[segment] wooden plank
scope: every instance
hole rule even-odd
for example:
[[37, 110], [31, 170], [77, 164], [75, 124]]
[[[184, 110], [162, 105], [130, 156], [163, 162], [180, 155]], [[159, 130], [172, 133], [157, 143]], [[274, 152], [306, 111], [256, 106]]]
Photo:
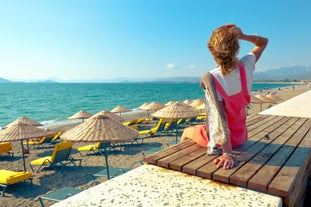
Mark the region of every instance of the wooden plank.
[[294, 206], [301, 201], [298, 200], [301, 199], [306, 189], [309, 173], [310, 175], [310, 170], [311, 148], [310, 150], [311, 142], [311, 132], [310, 128], [311, 122], [309, 118], [307, 126], [309, 126], [308, 133], [304, 137], [304, 138], [294, 152], [290, 158], [281, 169], [275, 178], [271, 183], [268, 188], [268, 192], [272, 194], [276, 194], [286, 198], [285, 200], [286, 204], [290, 206]]
[[156, 165], [157, 161], [158, 160], [170, 155], [176, 152], [177, 151], [181, 150], [188, 147], [189, 146], [197, 144], [195, 143], [194, 142], [189, 140], [176, 145], [174, 145], [161, 151], [151, 155], [147, 156], [143, 159], [144, 162], [148, 162], [147, 163]]
[[268, 118], [272, 118], [274, 116], [264, 115], [255, 115], [251, 117], [247, 117], [247, 118], [246, 122], [247, 126], [248, 127], [263, 120]]
[[[268, 128], [268, 130], [270, 126], [275, 125], [277, 127], [279, 126], [280, 122], [280, 121], [284, 121], [283, 119], [287, 117], [275, 116], [268, 116], [267, 119], [265, 119], [259, 122], [248, 127], [248, 132], [249, 140], [252, 140], [252, 137], [258, 133], [260, 133], [264, 131], [264, 130]], [[266, 133], [268, 132], [267, 130]], [[256, 139], [255, 141], [257, 141]]]
[[297, 118], [292, 118], [286, 122], [278, 128], [269, 134], [270, 140], [273, 140], [270, 144], [256, 155], [244, 165], [233, 174], [230, 178], [230, 183], [241, 186], [247, 187], [248, 183], [250, 179], [277, 151], [293, 134], [298, 128], [300, 128], [303, 123], [304, 122], [295, 122], [299, 119]]
[[[285, 119], [279, 116], [264, 116], [269, 119], [265, 119], [255, 124], [253, 130], [249, 131], [248, 136], [249, 137], [247, 142], [243, 145], [234, 149], [233, 150], [234, 154], [238, 154], [243, 151], [245, 151], [259, 140], [264, 138], [266, 134], [268, 134], [269, 129], [268, 127], [274, 126], [274, 128], [276, 128], [281, 124], [286, 122], [289, 118]], [[254, 136], [259, 133], [261, 132], [266, 132], [261, 134], [260, 136]], [[277, 126], [276, 124], [277, 122]]]
[[[205, 154], [200, 157], [199, 156], [196, 160], [192, 160], [194, 161], [188, 163], [182, 167], [182, 172], [189, 173], [187, 174], [197, 175], [197, 169], [201, 168], [203, 166], [212, 161], [217, 157], [220, 155], [207, 155], [205, 152]], [[210, 177], [201, 176], [201, 177], [210, 178]]]
[[[263, 192], [267, 192], [269, 183], [272, 181], [275, 176], [279, 171], [288, 158], [288, 156], [292, 154], [296, 147], [301, 141], [306, 133], [306, 129], [302, 130], [300, 130], [296, 131], [290, 139], [281, 147], [277, 153], [273, 155], [271, 159], [249, 180], [248, 184], [248, 188], [254, 189]], [[298, 122], [302, 122], [306, 119], [299, 119]], [[305, 122], [304, 125], [306, 124]]]
[[182, 167], [187, 164], [206, 154], [207, 152], [207, 148], [203, 147], [199, 145], [199, 149], [195, 151], [189, 153], [184, 156], [169, 163], [169, 168], [172, 169], [179, 171], [182, 171]]
[[163, 158], [157, 160], [157, 165], [162, 167], [169, 168], [170, 166], [170, 162], [172, 162], [181, 158], [201, 148], [201, 146], [197, 144], [195, 144], [190, 146], [189, 146], [186, 148], [176, 151], [175, 152], [175, 153], [169, 155]]
[[[273, 140], [268, 140], [264, 139], [265, 135], [270, 133], [277, 129], [285, 123], [290, 118], [286, 117], [284, 117], [274, 124], [268, 124], [268, 127], [265, 126], [261, 129], [259, 126], [259, 132], [254, 135], [256, 136], [250, 137], [251, 141], [256, 141], [253, 145], [244, 151], [238, 153], [236, 150], [233, 150], [234, 154], [239, 153], [236, 156], [236, 160], [238, 160], [238, 162], [237, 166], [229, 170], [223, 170], [222, 168], [214, 172], [213, 171], [212, 179], [215, 180], [223, 182], [228, 183], [230, 182], [230, 178], [234, 173], [251, 159], [264, 148]], [[210, 170], [206, 169], [201, 169], [197, 172], [204, 170], [205, 172]], [[259, 142], [257, 141], [262, 140]]]
[[[269, 186], [268, 192], [276, 195], [280, 195], [284, 197], [288, 196], [287, 192], [289, 192], [292, 183], [299, 170], [302, 166], [304, 161], [309, 155], [310, 151], [311, 141], [309, 137], [310, 135], [309, 129], [305, 130], [308, 132], [295, 150], [278, 174]], [[307, 124], [310, 123], [309, 121]]]
[[[268, 143], [262, 142], [257, 142], [257, 143], [253, 145], [245, 151], [236, 156], [236, 160], [238, 161], [237, 165], [233, 168], [228, 170], [224, 170], [221, 168], [213, 172], [210, 172], [214, 175], [212, 175], [212, 179], [215, 180], [227, 183], [230, 183], [230, 176], [231, 176], [240, 168], [246, 163], [256, 154], [262, 150], [262, 149], [268, 145]], [[207, 169], [202, 169], [198, 170], [200, 171], [204, 170], [206, 174], [206, 171], [210, 171]]]
[[247, 127], [251, 127], [252, 128], [250, 129], [255, 128], [251, 126], [255, 125], [255, 127], [259, 125], [261, 124], [259, 123], [263, 123], [268, 122], [272, 120], [277, 118], [279, 116], [263, 115], [259, 115], [255, 118], [254, 116], [255, 119], [248, 120], [248, 118], [246, 122]]

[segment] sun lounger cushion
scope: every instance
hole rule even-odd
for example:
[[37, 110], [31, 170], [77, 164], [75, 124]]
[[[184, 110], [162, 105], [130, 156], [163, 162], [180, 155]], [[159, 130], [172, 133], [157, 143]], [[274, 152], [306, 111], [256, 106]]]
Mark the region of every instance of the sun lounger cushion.
[[4, 153], [7, 153], [12, 150], [12, 146], [10, 142], [4, 142], [0, 143], [0, 155]]
[[36, 165], [47, 164], [51, 163], [51, 160], [52, 156], [47, 156], [42, 158], [41, 158], [31, 161], [31, 165]]
[[10, 185], [13, 184], [26, 180], [30, 178], [31, 178], [32, 174], [31, 172], [23, 172], [25, 171], [18, 172], [7, 170], [0, 170], [0, 184]]
[[100, 146], [100, 142], [98, 142], [98, 143], [90, 145], [83, 146], [78, 148], [78, 151], [93, 151], [97, 150]]

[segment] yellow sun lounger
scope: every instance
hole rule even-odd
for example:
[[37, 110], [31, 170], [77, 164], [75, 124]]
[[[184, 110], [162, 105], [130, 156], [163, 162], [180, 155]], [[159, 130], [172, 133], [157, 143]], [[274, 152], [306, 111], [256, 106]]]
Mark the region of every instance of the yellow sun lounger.
[[[103, 143], [99, 142], [95, 142], [97, 143], [93, 144], [82, 146], [77, 149], [79, 153], [82, 157], [87, 155], [91, 152], [96, 153], [100, 153], [101, 155], [104, 151], [104, 148]], [[106, 143], [107, 145], [107, 150], [111, 151], [119, 149], [120, 151], [124, 147], [122, 144], [122, 143]], [[86, 152], [85, 154], [81, 152]]]
[[82, 159], [74, 159], [70, 154], [73, 144], [72, 142], [63, 142], [55, 145], [54, 150], [52, 156], [48, 156], [31, 161], [30, 166], [32, 170], [33, 171], [34, 171], [33, 166], [38, 165], [40, 166], [37, 171], [38, 173], [43, 166], [51, 167], [56, 170], [55, 166], [57, 165], [61, 165], [61, 166], [71, 163], [75, 166], [76, 166], [75, 161], [79, 161], [81, 163], [78, 165], [81, 165]]
[[87, 152], [86, 154], [87, 156], [89, 152], [93, 152], [94, 153], [98, 152], [98, 151], [101, 147], [101, 142], [96, 142], [98, 143], [93, 144], [80, 147], [77, 149], [79, 152], [81, 156], [85, 156], [81, 154], [82, 151]]
[[13, 150], [12, 149], [12, 144], [9, 142], [1, 142], [0, 145], [0, 155], [1, 155], [5, 153], [6, 153], [11, 157], [13, 157], [14, 153], [9, 151]]
[[59, 142], [60, 135], [62, 134], [62, 131], [54, 133], [53, 133], [47, 136], [39, 138], [40, 139], [35, 139], [22, 142], [24, 143], [22, 144], [29, 146], [29, 145], [34, 147], [36, 149], [43, 148], [47, 146], [49, 147], [53, 147], [54, 144], [58, 142]]
[[9, 170], [0, 170], [0, 187], [2, 187], [2, 190], [1, 195], [4, 196], [4, 193], [8, 186], [11, 185], [28, 180], [32, 183], [32, 173], [28, 172], [24, 172], [24, 171], [17, 172]]
[[156, 133], [164, 130], [165, 126], [167, 122], [166, 119], [162, 119], [162, 117], [158, 122], [156, 126], [150, 129], [144, 130], [139, 131], [139, 135], [151, 135], [151, 136]]

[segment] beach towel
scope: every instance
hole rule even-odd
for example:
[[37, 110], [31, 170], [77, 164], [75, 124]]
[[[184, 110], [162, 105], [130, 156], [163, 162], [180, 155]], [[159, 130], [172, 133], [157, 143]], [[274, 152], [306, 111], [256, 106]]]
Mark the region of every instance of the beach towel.
[[208, 71], [206, 74], [202, 76], [201, 82], [201, 86], [205, 93], [205, 103], [207, 115], [206, 118], [206, 124], [208, 129], [207, 136], [209, 140], [207, 148], [207, 154], [217, 154], [220, 152], [215, 148], [217, 148], [216, 144], [222, 144], [227, 142], [230, 138], [230, 131], [226, 120], [222, 110], [221, 110], [219, 101], [217, 100], [215, 84], [214, 84], [212, 76]]

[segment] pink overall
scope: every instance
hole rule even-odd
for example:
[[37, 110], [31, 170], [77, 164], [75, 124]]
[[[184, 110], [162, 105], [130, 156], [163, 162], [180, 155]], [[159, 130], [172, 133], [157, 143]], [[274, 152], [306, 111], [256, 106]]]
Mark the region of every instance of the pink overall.
[[236, 147], [241, 145], [245, 143], [247, 139], [246, 115], [246, 107], [250, 102], [250, 97], [248, 93], [246, 76], [244, 67], [240, 62], [238, 65], [240, 74], [241, 82], [241, 86], [242, 90], [238, 93], [231, 96], [228, 96], [216, 78], [213, 77], [214, 82], [217, 90], [220, 94], [224, 100], [225, 104], [225, 110], [227, 114], [228, 124], [230, 131], [230, 138], [232, 147]]
[[[223, 88], [216, 78], [212, 76], [217, 90], [221, 96], [224, 100], [225, 104], [225, 110], [227, 115], [229, 130], [230, 128], [230, 138], [232, 147], [236, 147], [241, 145], [245, 143], [247, 139], [246, 115], [246, 107], [250, 102], [250, 97], [248, 93], [246, 76], [244, 66], [240, 63], [238, 63], [241, 80], [241, 86], [242, 90], [238, 93], [231, 96], [228, 96]], [[207, 146], [209, 139], [206, 132], [206, 125], [201, 125], [197, 126], [195, 131], [194, 129], [194, 135], [193, 140], [197, 143], [205, 147]]]

